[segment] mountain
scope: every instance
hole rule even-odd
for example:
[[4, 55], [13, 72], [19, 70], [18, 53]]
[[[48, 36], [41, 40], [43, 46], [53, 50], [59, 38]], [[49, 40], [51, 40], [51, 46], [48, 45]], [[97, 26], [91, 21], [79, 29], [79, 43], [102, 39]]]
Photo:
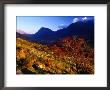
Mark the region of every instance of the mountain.
[[94, 21], [93, 20], [89, 20], [85, 22], [81, 21], [81, 22], [72, 23], [72, 24], [68, 26], [66, 30], [68, 31], [68, 35], [70, 36], [74, 36], [75, 35], [80, 36], [84, 38], [90, 43], [93, 48], [94, 46]]
[[[74, 36], [74, 35], [83, 37], [85, 39], [90, 43], [93, 48], [94, 46], [94, 21], [92, 20], [88, 20], [86, 21], [82, 21], [70, 24], [68, 27], [61, 29], [60, 29], [56, 31], [52, 31], [51, 29], [43, 27], [39, 29], [39, 31], [34, 34], [23, 34], [21, 35], [26, 36], [26, 41], [28, 36], [29, 40], [33, 41], [34, 42], [39, 42], [43, 44], [50, 44], [54, 43], [58, 40], [62, 39], [69, 36]], [[24, 39], [23, 37], [22, 39]]]
[[46, 35], [44, 34], [48, 35], [46, 34], [52, 34], [54, 32], [52, 30], [48, 28], [43, 27], [39, 29], [37, 33], [34, 34], [37, 35]]
[[22, 34], [28, 34], [22, 30], [19, 29], [15, 32]]
[[54, 39], [55, 41], [55, 34], [53, 30], [52, 32], [52, 30], [48, 28], [43, 27], [41, 28], [40, 28], [38, 32], [33, 35], [32, 38], [36, 39], [35, 40], [44, 44], [48, 43], [48, 44], [52, 42]]

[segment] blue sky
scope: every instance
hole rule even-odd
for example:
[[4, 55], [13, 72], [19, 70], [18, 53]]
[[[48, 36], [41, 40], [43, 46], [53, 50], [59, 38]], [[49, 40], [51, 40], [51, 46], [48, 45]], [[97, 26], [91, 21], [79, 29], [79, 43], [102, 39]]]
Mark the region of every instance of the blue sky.
[[56, 31], [59, 29], [59, 26], [66, 26], [71, 25], [69, 24], [79, 21], [77, 20], [81, 20], [86, 19], [84, 20], [88, 19], [92, 19], [95, 17], [91, 16], [17, 16], [16, 18], [17, 30], [21, 30], [27, 33], [35, 33], [42, 27], [50, 28], [51, 30]]

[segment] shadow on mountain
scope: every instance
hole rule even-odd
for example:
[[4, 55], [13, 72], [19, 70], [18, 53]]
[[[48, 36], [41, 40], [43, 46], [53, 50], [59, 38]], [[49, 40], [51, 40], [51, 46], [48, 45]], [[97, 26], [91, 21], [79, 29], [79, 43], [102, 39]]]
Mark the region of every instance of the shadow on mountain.
[[94, 47], [94, 21], [92, 20], [87, 20], [89, 21], [81, 22], [83, 21], [79, 22], [73, 23], [68, 26], [68, 27], [61, 29], [60, 29], [56, 31], [52, 31], [51, 29], [43, 27], [39, 29], [39, 31], [34, 34], [23, 34], [17, 33], [17, 38], [21, 38], [28, 41], [33, 42], [35, 42], [48, 45], [51, 44], [52, 44], [59, 40], [69, 36], [75, 36], [73, 35], [84, 37], [82, 38], [86, 38], [84, 39], [89, 43], [91, 47]]

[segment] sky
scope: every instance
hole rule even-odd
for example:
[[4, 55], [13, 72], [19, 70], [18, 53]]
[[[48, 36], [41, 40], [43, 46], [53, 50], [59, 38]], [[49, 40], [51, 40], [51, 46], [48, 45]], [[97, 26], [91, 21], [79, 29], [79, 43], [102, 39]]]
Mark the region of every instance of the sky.
[[73, 23], [83, 20], [81, 21], [86, 20], [92, 19], [95, 17], [91, 16], [17, 16], [16, 19], [16, 26], [17, 30], [19, 30], [23, 31], [27, 33], [33, 34], [37, 32], [38, 32], [38, 31], [41, 27], [45, 27], [51, 29], [53, 31], [57, 31], [57, 30], [61, 28], [59, 27], [66, 27], [72, 23]]

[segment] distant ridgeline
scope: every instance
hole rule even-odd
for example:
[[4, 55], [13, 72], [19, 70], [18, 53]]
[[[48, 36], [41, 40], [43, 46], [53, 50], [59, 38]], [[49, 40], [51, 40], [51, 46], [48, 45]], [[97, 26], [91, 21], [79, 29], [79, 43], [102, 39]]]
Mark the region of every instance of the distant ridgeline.
[[94, 20], [86, 20], [88, 21], [84, 21], [76, 22], [71, 24], [67, 27], [60, 29], [56, 31], [52, 31], [51, 29], [47, 28], [44, 27], [40, 28], [38, 32], [34, 34], [26, 34], [24, 33], [22, 34], [18, 32], [16, 32], [16, 36], [17, 38], [21, 38], [28, 41], [33, 42], [35, 42], [48, 45], [51, 44], [55, 43], [57, 41], [62, 39], [66, 37], [73, 37], [75, 36], [84, 38], [91, 46], [92, 47], [94, 47]]

